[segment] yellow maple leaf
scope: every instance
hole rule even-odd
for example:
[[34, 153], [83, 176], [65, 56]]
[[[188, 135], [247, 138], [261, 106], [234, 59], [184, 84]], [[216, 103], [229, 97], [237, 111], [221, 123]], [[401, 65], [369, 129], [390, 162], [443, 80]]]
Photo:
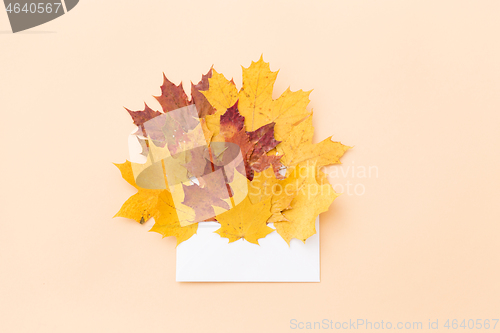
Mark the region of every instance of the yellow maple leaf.
[[276, 148], [279, 154], [283, 156], [281, 160], [282, 164], [289, 168], [297, 165], [306, 163], [312, 165], [316, 165], [318, 169], [323, 166], [340, 163], [340, 159], [347, 150], [351, 148], [340, 143], [332, 141], [330, 137], [316, 144], [312, 143], [314, 128], [312, 124], [312, 115], [293, 128], [288, 137], [279, 144]]
[[140, 188], [135, 182], [131, 165], [131, 162], [127, 161], [125, 163], [119, 164], [115, 164], [119, 169], [124, 179], [138, 190], [138, 192], [129, 198], [114, 217], [123, 217], [132, 219], [142, 224], [147, 221], [153, 216], [157, 214], [157, 200], [161, 190], [147, 189]]
[[282, 180], [279, 180], [273, 189], [272, 203], [271, 208], [272, 216], [267, 222], [272, 223], [289, 220], [281, 213], [284, 211], [293, 208], [292, 203], [297, 194], [304, 184], [306, 175], [298, 165], [293, 170], [288, 177]]
[[309, 93], [301, 90], [294, 92], [288, 89], [276, 100], [272, 99], [273, 88], [278, 72], [271, 72], [269, 65], [261, 57], [259, 61], [253, 63], [247, 68], [243, 68], [243, 84], [241, 90], [238, 92], [233, 82], [226, 79], [214, 70], [214, 75], [209, 80], [209, 89], [202, 92], [213, 107], [217, 109], [216, 113], [206, 117], [208, 128], [217, 136], [220, 128], [220, 116], [238, 100], [239, 113], [245, 117], [245, 127], [247, 131], [252, 131], [275, 121], [274, 134], [276, 139], [281, 140], [287, 137], [293, 126], [311, 114], [306, 108], [309, 103]]
[[288, 88], [278, 99], [273, 101], [271, 112], [269, 116], [269, 122], [273, 121], [276, 122], [275, 131], [275, 138], [279, 141], [281, 141], [287, 137], [294, 126], [308, 116], [312, 115], [312, 112], [306, 109], [309, 102], [309, 96], [312, 91], [304, 91], [300, 90], [293, 92]]
[[261, 172], [255, 172], [253, 180], [249, 184], [249, 190], [248, 195], [251, 203], [256, 204], [264, 200], [268, 199], [272, 197], [272, 193], [274, 186], [278, 181], [272, 168], [268, 168]]
[[275, 230], [266, 225], [266, 222], [272, 214], [270, 210], [271, 204], [271, 199], [264, 200], [254, 205], [247, 196], [244, 200], [233, 208], [223, 213], [216, 216], [217, 221], [221, 224], [221, 227], [216, 231], [221, 237], [228, 238], [230, 243], [243, 238], [251, 243], [258, 244], [258, 239], [263, 238]]
[[212, 71], [212, 77], [208, 79], [209, 83], [209, 90], [202, 92], [207, 99], [214, 108], [219, 111], [225, 111], [235, 103], [238, 97], [238, 92], [234, 82], [226, 79], [223, 74], [218, 73], [214, 68]]
[[220, 117], [227, 109], [235, 104], [238, 98], [238, 91], [233, 81], [227, 80], [224, 75], [217, 72], [213, 69], [212, 72], [212, 77], [208, 79], [209, 85], [209, 89], [201, 92], [207, 99], [212, 106], [217, 110], [214, 114], [205, 116], [207, 129], [215, 135], [218, 135], [220, 130]]
[[301, 164], [299, 172], [305, 175], [305, 180], [290, 204], [292, 208], [282, 212], [287, 221], [279, 222], [275, 223], [276, 230], [289, 245], [292, 238], [296, 238], [304, 242], [308, 238], [316, 233], [315, 226], [316, 217], [321, 213], [327, 210], [333, 201], [339, 194], [335, 193], [332, 187], [329, 183], [318, 183], [317, 178], [323, 179], [324, 175], [318, 176], [319, 169], [314, 165], [302, 166]]
[[170, 192], [166, 190], [162, 190], [158, 197], [157, 206], [157, 213], [154, 217], [155, 223], [153, 227], [148, 231], [160, 233], [164, 237], [172, 236], [176, 237], [177, 245], [193, 236], [197, 231], [198, 227], [197, 223], [185, 226], [181, 226], [179, 220], [175, 204]]
[[274, 130], [275, 138], [280, 141], [287, 136], [293, 125], [300, 121], [312, 113], [306, 109], [309, 102], [309, 92], [300, 91], [292, 92], [289, 88], [276, 100], [271, 99], [274, 85], [278, 72], [272, 72], [268, 63], [264, 62], [262, 55], [258, 62], [252, 62], [248, 68], [243, 68], [243, 85], [238, 95], [240, 112], [245, 118], [245, 123], [247, 131], [252, 131], [272, 122], [276, 123]]
[[271, 199], [271, 209], [272, 216], [268, 219], [267, 223], [271, 223], [283, 221], [287, 221], [286, 217], [281, 213], [285, 210], [292, 208], [291, 203], [302, 186], [305, 180], [306, 175], [299, 166], [296, 166], [286, 179], [277, 179], [272, 169], [267, 169], [260, 173], [256, 173], [252, 181], [249, 186], [249, 195], [250, 201], [254, 204], [267, 199]]
[[264, 62], [261, 56], [260, 61], [254, 62], [247, 68], [243, 68], [243, 84], [238, 96], [239, 98], [239, 110], [241, 115], [245, 117], [245, 124], [247, 131], [253, 131], [271, 122], [269, 118], [273, 101], [272, 96], [273, 88], [278, 72], [274, 72], [270, 71], [269, 64]]
[[[255, 133], [267, 125], [272, 126], [274, 138], [281, 142], [263, 153], [269, 156], [279, 156], [286, 171], [286, 179], [275, 179], [280, 165], [275, 170], [268, 168], [252, 175], [248, 196], [242, 195], [243, 201], [234, 207], [236, 194], [243, 191], [235, 192], [231, 201], [233, 208], [216, 216], [221, 226], [216, 232], [231, 242], [241, 239], [257, 244], [259, 239], [275, 230], [266, 225], [273, 222], [276, 230], [287, 243], [294, 237], [304, 241], [315, 233], [315, 222], [317, 215], [326, 210], [337, 196], [324, 173], [319, 169], [323, 166], [340, 163], [340, 157], [351, 148], [328, 138], [317, 144], [313, 144], [312, 111], [307, 110], [310, 91], [292, 91], [288, 88], [276, 101], [272, 97], [274, 84], [278, 73], [270, 70], [270, 66], [261, 58], [256, 62], [252, 62], [248, 68], [243, 68], [243, 83], [239, 92], [232, 80], [227, 80], [223, 75], [212, 70], [207, 90], [201, 92], [212, 107], [201, 122], [198, 141], [210, 145], [210, 141], [224, 141], [225, 137], [221, 135], [221, 116], [238, 101], [239, 114], [244, 118], [244, 131]], [[168, 187], [165, 175], [181, 180], [186, 178], [186, 172], [175, 164], [165, 162], [153, 164], [167, 155], [167, 148], [161, 149], [150, 141], [148, 163], [139, 165], [128, 162], [118, 165], [124, 179], [138, 189], [138, 193], [129, 198], [116, 215], [131, 218], [142, 223], [153, 216], [156, 222], [151, 230], [165, 236], [176, 236], [178, 245], [196, 233], [198, 224], [184, 225], [189, 214], [193, 215], [193, 210], [184, 204], [186, 200], [182, 191], [173, 191], [178, 194], [172, 198], [172, 193], [164, 189]], [[150, 189], [140, 188], [133, 178], [150, 165], [152, 167], [137, 183]], [[178, 140], [176, 149], [186, 151], [190, 146], [188, 141]], [[142, 114], [132, 113], [134, 121], [142, 121], [153, 114]], [[177, 158], [179, 163], [186, 164], [188, 155]], [[174, 91], [183, 96], [175, 86]]]
[[200, 118], [201, 125], [204, 135], [205, 139], [208, 145], [212, 140], [213, 134], [213, 132], [208, 128], [207, 123], [205, 118]]

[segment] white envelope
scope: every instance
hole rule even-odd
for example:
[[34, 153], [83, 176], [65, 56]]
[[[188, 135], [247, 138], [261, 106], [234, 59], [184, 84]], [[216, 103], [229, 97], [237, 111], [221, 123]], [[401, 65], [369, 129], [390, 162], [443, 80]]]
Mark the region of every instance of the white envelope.
[[[182, 282], [320, 282], [319, 237], [318, 233], [307, 239], [305, 244], [296, 239], [292, 239], [290, 246], [275, 232], [274, 232], [259, 240], [259, 246], [242, 239], [228, 244], [228, 240], [213, 232], [219, 228], [219, 224], [215, 222], [199, 222], [198, 233], [177, 247], [176, 280]], [[319, 227], [319, 218], [316, 222], [316, 231]]]
[[[290, 246], [274, 231], [264, 238], [259, 240], [259, 246], [242, 239], [228, 244], [228, 240], [213, 232], [221, 226], [215, 222], [205, 222], [199, 223], [197, 234], [177, 246], [176, 253], [176, 281], [181, 282], [320, 282], [320, 276], [319, 217], [316, 221], [316, 234], [307, 239], [305, 244], [297, 239], [291, 239]], [[130, 135], [128, 140], [129, 146], [130, 162], [145, 163], [146, 158], [140, 154], [142, 149], [135, 135]]]

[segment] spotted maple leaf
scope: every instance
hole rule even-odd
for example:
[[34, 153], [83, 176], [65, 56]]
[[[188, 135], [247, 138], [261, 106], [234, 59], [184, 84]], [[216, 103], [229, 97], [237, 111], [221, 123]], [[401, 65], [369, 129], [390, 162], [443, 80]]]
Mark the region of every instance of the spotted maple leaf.
[[[267, 153], [275, 148], [280, 142], [274, 139], [274, 123], [267, 124], [254, 131], [250, 132], [245, 131], [245, 118], [239, 113], [238, 106], [238, 100], [234, 105], [227, 109], [225, 113], [220, 116], [220, 130], [218, 135], [212, 141], [222, 141], [236, 143], [240, 148], [244, 159], [247, 178], [251, 181], [255, 172], [261, 172], [268, 167], [272, 167], [277, 171], [281, 166], [280, 160], [282, 156], [276, 155], [267, 156]], [[281, 177], [278, 172], [276, 176]]]

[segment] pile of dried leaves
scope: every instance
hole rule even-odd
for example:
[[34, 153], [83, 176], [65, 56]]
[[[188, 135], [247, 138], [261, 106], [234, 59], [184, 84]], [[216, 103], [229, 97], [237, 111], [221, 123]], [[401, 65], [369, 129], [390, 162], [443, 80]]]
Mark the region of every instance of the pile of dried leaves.
[[[180, 83], [177, 87], [165, 77], [160, 96], [156, 97], [162, 108], [162, 112], [153, 110], [146, 105], [143, 111], [128, 111], [138, 129], [136, 134], [150, 165], [157, 163], [160, 172], [165, 173], [171, 164], [167, 159], [177, 158], [173, 173], [181, 173], [186, 177], [179, 181], [181, 190], [175, 190], [167, 184], [174, 178], [164, 176], [164, 186], [142, 186], [149, 181], [143, 177], [140, 185], [138, 174], [144, 170], [144, 166], [129, 162], [117, 165], [124, 179], [139, 191], [127, 200], [116, 215], [143, 223], [153, 216], [155, 223], [151, 230], [166, 236], [175, 236], [178, 244], [188, 239], [196, 233], [199, 221], [216, 221], [221, 224], [216, 233], [232, 242], [242, 238], [258, 245], [258, 240], [275, 231], [289, 244], [292, 237], [304, 241], [315, 233], [315, 220], [319, 213], [326, 211], [337, 196], [321, 168], [327, 165], [336, 164], [349, 147], [328, 138], [319, 143], [313, 143], [312, 111], [307, 110], [310, 92], [286, 90], [276, 101], [272, 97], [273, 87], [278, 72], [272, 72], [268, 64], [261, 59], [243, 70], [243, 85], [239, 92], [234, 83], [212, 69], [195, 85], [191, 84], [191, 100], [185, 93]], [[227, 153], [227, 146], [216, 153], [218, 143], [233, 144], [239, 148], [240, 165], [234, 165], [234, 171], [225, 171], [223, 176], [227, 183], [222, 187], [210, 175], [224, 168], [215, 160]], [[191, 131], [197, 130], [201, 135], [205, 148], [190, 149]], [[234, 179], [244, 179], [244, 187], [234, 185]], [[200, 181], [192, 180], [201, 174]], [[192, 117], [193, 109], [197, 117]], [[270, 222], [276, 229], [270, 228]]]

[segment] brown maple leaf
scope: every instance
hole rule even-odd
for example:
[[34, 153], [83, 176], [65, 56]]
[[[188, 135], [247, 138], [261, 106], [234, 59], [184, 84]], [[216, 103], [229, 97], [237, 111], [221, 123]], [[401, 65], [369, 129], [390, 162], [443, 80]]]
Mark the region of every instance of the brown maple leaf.
[[[212, 67], [207, 74], [203, 75], [201, 80], [197, 85], [191, 84], [192, 97], [190, 101], [185, 93], [181, 83], [177, 86], [167, 79], [164, 74], [164, 81], [161, 87], [161, 96], [154, 96], [160, 104], [164, 113], [151, 109], [146, 103], [144, 110], [136, 111], [127, 110], [134, 122], [139, 128], [135, 135], [142, 135], [145, 137], [149, 136], [155, 141], [157, 145], [163, 147], [165, 138], [162, 132], [164, 132], [165, 121], [165, 117], [158, 117], [165, 113], [190, 105], [195, 104], [199, 117], [202, 118], [215, 112], [215, 110], [200, 91], [209, 89], [208, 79], [212, 77]], [[174, 119], [185, 126], [194, 127], [200, 120], [192, 118], [186, 113], [180, 113], [175, 117], [183, 117], [183, 119]], [[192, 128], [183, 128], [184, 132], [188, 131]], [[146, 122], [148, 126], [144, 126]]]
[[133, 134], [137, 135], [140, 135], [147, 136], [144, 124], [145, 123], [156, 117], [161, 115], [162, 113], [158, 111], [156, 111], [152, 109], [145, 103], [145, 105], [144, 110], [134, 111], [128, 110], [130, 109], [125, 108], [129, 114], [132, 118], [134, 124], [139, 127], [138, 131]]
[[152, 110], [145, 102], [145, 106], [144, 110], [134, 111], [128, 110], [130, 109], [125, 108], [132, 118], [134, 124], [139, 127], [151, 119], [162, 114], [161, 112]]
[[164, 81], [161, 87], [161, 96], [154, 96], [158, 101], [162, 107], [163, 111], [166, 113], [170, 111], [175, 110], [188, 105], [192, 104], [188, 99], [182, 86], [182, 82], [177, 86], [167, 79], [165, 75], [163, 75]]
[[198, 148], [190, 149], [187, 153], [188, 157], [188, 161], [184, 165], [188, 171], [190, 177], [202, 177], [210, 172], [214, 171], [214, 167], [210, 160], [209, 151], [208, 147], [196, 147]]
[[170, 118], [165, 121], [164, 127], [163, 125], [162, 129], [163, 141], [160, 145], [164, 147], [165, 143], [168, 145], [169, 151], [173, 154], [175, 154], [182, 151], [182, 146], [179, 145], [180, 142], [185, 142], [189, 140], [188, 131], [184, 130], [184, 129], [180, 123]]
[[253, 147], [252, 153], [247, 154], [248, 163], [252, 166], [252, 171], [261, 172], [269, 166], [272, 165], [274, 169], [282, 167], [280, 162], [281, 156], [276, 155], [270, 156], [265, 154], [275, 148], [280, 142], [274, 139], [274, 130], [275, 122], [267, 124], [252, 132], [248, 132], [249, 140]]
[[165, 136], [163, 130], [166, 124], [166, 118], [165, 114], [161, 113], [161, 114], [151, 119], [144, 123], [141, 127], [135, 134], [137, 135], [142, 134], [146, 138], [150, 138], [154, 141], [157, 146], [164, 146]]
[[201, 92], [209, 89], [209, 83], [208, 79], [212, 77], [212, 67], [207, 74], [203, 75], [201, 81], [195, 85], [191, 82], [191, 91], [192, 101], [195, 104], [200, 118], [204, 118], [206, 115], [210, 115], [216, 112], [214, 107], [210, 104], [205, 96]]
[[183, 189], [186, 197], [182, 203], [194, 209], [195, 213], [195, 220], [191, 222], [200, 222], [216, 216], [213, 206], [217, 206], [227, 210], [231, 209], [229, 205], [224, 199], [229, 199], [229, 194], [227, 186], [223, 179], [222, 172], [214, 172], [204, 176], [203, 179], [205, 184], [203, 187], [197, 184], [194, 184], [190, 186], [183, 185]]
[[239, 145], [244, 159], [247, 178], [253, 180], [254, 171], [261, 172], [268, 167], [272, 166], [276, 172], [276, 176], [282, 177], [277, 171], [281, 166], [279, 161], [281, 156], [277, 155], [269, 156], [266, 154], [277, 146], [280, 142], [274, 139], [274, 123], [267, 124], [251, 132], [246, 132], [244, 124], [245, 118], [238, 112], [238, 100], [232, 107], [228, 108], [224, 114], [220, 116], [220, 132], [212, 141], [221, 140], [225, 142], [231, 142]]

